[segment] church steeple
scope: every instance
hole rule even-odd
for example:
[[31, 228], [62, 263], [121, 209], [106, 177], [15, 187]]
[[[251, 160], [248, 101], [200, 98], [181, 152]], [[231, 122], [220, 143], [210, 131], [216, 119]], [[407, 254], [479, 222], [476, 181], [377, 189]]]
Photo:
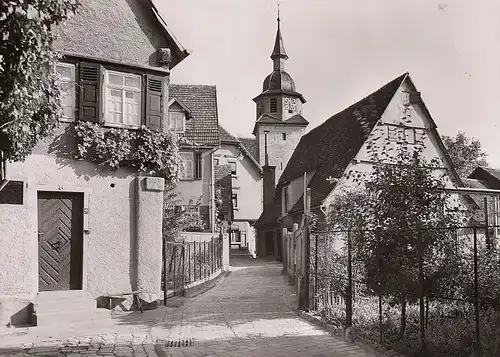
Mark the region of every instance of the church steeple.
[[279, 7], [278, 12], [277, 22], [278, 26], [276, 36], [274, 48], [271, 57], [274, 63], [274, 71], [284, 71], [284, 64], [288, 57], [286, 53], [282, 36], [280, 26], [281, 18], [280, 20]]

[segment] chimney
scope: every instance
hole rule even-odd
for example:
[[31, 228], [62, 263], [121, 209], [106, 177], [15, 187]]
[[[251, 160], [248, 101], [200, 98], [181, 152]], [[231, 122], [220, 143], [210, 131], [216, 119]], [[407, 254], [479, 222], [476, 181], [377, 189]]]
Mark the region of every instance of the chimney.
[[275, 190], [275, 172], [276, 166], [270, 166], [269, 163], [267, 148], [267, 136], [270, 131], [264, 131], [265, 139], [265, 165], [262, 167], [263, 171], [263, 197], [264, 209], [273, 202]]

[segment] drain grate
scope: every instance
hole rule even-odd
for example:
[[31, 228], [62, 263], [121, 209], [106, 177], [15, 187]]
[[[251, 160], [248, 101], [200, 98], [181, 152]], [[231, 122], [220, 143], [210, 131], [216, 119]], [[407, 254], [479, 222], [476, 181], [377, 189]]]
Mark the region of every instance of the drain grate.
[[162, 341], [160, 342], [164, 342], [165, 347], [185, 347], [194, 346], [194, 340], [192, 339], [188, 339], [190, 340], [168, 340]]

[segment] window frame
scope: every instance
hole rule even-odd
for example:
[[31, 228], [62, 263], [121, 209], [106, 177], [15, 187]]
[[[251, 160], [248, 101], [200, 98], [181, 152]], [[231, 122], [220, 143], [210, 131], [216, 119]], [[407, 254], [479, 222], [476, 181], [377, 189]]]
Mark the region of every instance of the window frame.
[[[72, 86], [71, 94], [72, 98], [71, 97], [72, 109], [72, 118], [64, 116], [64, 110], [62, 115], [58, 121], [65, 122], [76, 122], [76, 109], [77, 111], [76, 102], [76, 65], [74, 64], [62, 62], [59, 62], [54, 65], [54, 69], [57, 83], [58, 83], [59, 88], [62, 83], [66, 83]], [[71, 69], [71, 76], [70, 81], [65, 80], [61, 80], [57, 75], [57, 67], [63, 67]], [[62, 94], [61, 87], [60, 89]]]
[[282, 141], [286, 141], [287, 139], [287, 134], [288, 133], [284, 132], [282, 134]]
[[[120, 128], [137, 129], [141, 127], [143, 120], [145, 104], [144, 97], [144, 80], [142, 75], [134, 73], [124, 72], [103, 68], [102, 98], [103, 102], [102, 103], [103, 109], [102, 122], [103, 126]], [[139, 93], [139, 104], [138, 102], [139, 110], [138, 118], [139, 124], [127, 124], [123, 123], [125, 114], [124, 110], [125, 106], [125, 92], [132, 92]], [[110, 97], [107, 89], [121, 90], [122, 94], [122, 123], [118, 123], [109, 121], [109, 115], [108, 111], [109, 107], [108, 101]], [[109, 83], [109, 75], [119, 75], [124, 77], [139, 78], [139, 88], [128, 87], [124, 84], [121, 86]]]
[[234, 172], [231, 168], [231, 176], [233, 177], [237, 177], [237, 171], [238, 173], [237, 166], [237, 160], [229, 159], [227, 160], [227, 164], [231, 167], [232, 164], [234, 164]]
[[[183, 155], [188, 155], [191, 157], [191, 161], [192, 167], [191, 166], [192, 171], [192, 175], [190, 177], [184, 176], [179, 176], [179, 180], [184, 181], [190, 181], [195, 180], [195, 161], [194, 152], [190, 151], [180, 151], [179, 154], [183, 163], [183, 165], [186, 165], [186, 161], [183, 157]], [[187, 167], [184, 168], [184, 169], [187, 175]]]
[[[404, 143], [414, 145], [419, 143], [419, 140], [417, 140], [417, 130], [423, 130], [423, 129], [412, 127], [397, 125], [387, 124], [387, 138], [389, 142], [394, 142], [399, 144]], [[410, 142], [408, 139], [408, 132], [411, 132], [413, 138]], [[391, 133], [395, 133], [392, 135], [391, 137]]]
[[[233, 189], [232, 192], [231, 198], [231, 202], [233, 210], [237, 210], [240, 208], [239, 203], [239, 190], [237, 189]], [[236, 198], [236, 205], [234, 205], [234, 202]]]
[[[168, 130], [177, 133], [184, 133], [186, 130], [186, 114], [184, 110], [178, 109], [170, 109], [169, 107], [168, 111], [167, 116], [167, 124]], [[172, 129], [171, 126], [171, 121], [172, 123], [171, 114], [173, 113], [182, 114], [182, 129], [176, 129], [178, 128]]]

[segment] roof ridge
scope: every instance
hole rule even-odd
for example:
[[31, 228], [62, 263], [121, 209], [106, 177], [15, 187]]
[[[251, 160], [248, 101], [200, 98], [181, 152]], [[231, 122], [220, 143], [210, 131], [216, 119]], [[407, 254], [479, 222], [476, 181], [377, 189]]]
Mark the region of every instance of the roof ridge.
[[[342, 113], [346, 112], [353, 107], [357, 105], [361, 102], [367, 99], [385, 88], [391, 84], [401, 78], [401, 82], [400, 85], [409, 74], [409, 72], [405, 72], [405, 73], [388, 82], [376, 90], [367, 95], [360, 100], [359, 100], [333, 115], [329, 117], [329, 118], [319, 125], [317, 127], [313, 128], [307, 133], [303, 136], [307, 136], [313, 132], [317, 129], [326, 124], [330, 119], [334, 119], [334, 117]], [[396, 93], [397, 89], [393, 92]]]

